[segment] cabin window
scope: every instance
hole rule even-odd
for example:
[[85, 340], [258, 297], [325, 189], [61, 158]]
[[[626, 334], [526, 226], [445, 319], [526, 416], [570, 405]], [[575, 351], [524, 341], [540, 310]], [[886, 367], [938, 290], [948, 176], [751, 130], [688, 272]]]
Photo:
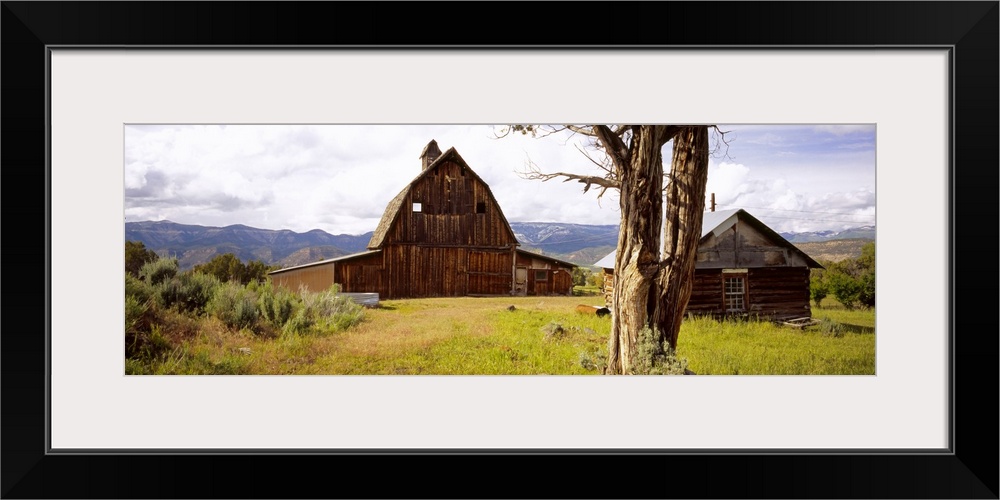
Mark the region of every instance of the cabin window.
[[422, 204], [418, 202], [414, 202], [412, 205], [412, 212], [415, 213], [420, 213], [422, 210]]
[[547, 272], [543, 270], [539, 270], [541, 271], [535, 271], [535, 281], [547, 281]]
[[477, 202], [476, 205], [476, 213], [479, 214], [485, 214], [486, 212], [486, 203], [484, 202]]
[[730, 275], [724, 277], [724, 300], [726, 312], [741, 312], [746, 310], [746, 279], [745, 275], [738, 276]]

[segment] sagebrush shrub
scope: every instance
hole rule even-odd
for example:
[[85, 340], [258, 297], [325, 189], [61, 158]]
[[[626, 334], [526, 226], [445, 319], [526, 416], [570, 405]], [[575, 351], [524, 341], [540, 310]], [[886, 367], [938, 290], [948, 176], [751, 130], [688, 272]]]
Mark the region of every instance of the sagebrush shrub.
[[330, 289], [322, 292], [309, 292], [304, 290], [300, 290], [301, 305], [285, 326], [285, 331], [293, 333], [326, 332], [344, 330], [360, 322], [364, 316], [364, 308], [346, 297], [338, 294], [335, 286]]
[[220, 284], [219, 280], [213, 276], [197, 272], [189, 272], [175, 276], [157, 286], [158, 298], [158, 303], [167, 308], [175, 306], [180, 310], [199, 314], [204, 312], [207, 305], [214, 295], [215, 290]]
[[828, 318], [823, 318], [820, 323], [819, 328], [822, 335], [827, 336], [839, 337], [843, 336], [844, 332], [843, 326], [839, 323]]
[[143, 264], [139, 272], [139, 277], [145, 281], [149, 285], [157, 285], [177, 275], [179, 270], [179, 266], [177, 258], [160, 257], [156, 260]]
[[144, 317], [149, 308], [148, 301], [141, 301], [136, 297], [128, 294], [125, 299], [125, 329], [126, 335], [134, 334], [141, 330]]
[[130, 274], [125, 274], [125, 294], [126, 298], [133, 297], [137, 303], [146, 304], [154, 295], [154, 288], [142, 280]]
[[255, 326], [258, 318], [257, 297], [255, 293], [242, 285], [232, 282], [225, 282], [216, 287], [212, 298], [207, 305], [207, 311], [231, 328], [251, 328]]
[[562, 338], [566, 332], [564, 327], [560, 323], [553, 321], [544, 326], [541, 330], [544, 334], [544, 340], [552, 340]]
[[640, 330], [633, 364], [633, 373], [639, 375], [670, 375], [677, 374], [682, 375], [687, 372], [687, 360], [678, 358], [675, 350], [670, 347], [667, 341], [660, 342], [658, 333], [647, 325]]
[[268, 322], [273, 326], [280, 329], [291, 319], [296, 307], [301, 301], [298, 295], [282, 287], [274, 287], [270, 280], [266, 282], [254, 285], [249, 285], [248, 288], [254, 289], [258, 295], [258, 307], [261, 318]]

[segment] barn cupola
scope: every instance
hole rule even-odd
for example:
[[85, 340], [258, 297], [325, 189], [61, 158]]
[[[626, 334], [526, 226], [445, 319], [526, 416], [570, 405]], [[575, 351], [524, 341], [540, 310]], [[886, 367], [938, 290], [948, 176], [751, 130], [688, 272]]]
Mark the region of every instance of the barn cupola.
[[431, 140], [425, 147], [421, 153], [420, 157], [421, 161], [421, 171], [426, 170], [428, 166], [434, 162], [442, 153], [435, 140]]

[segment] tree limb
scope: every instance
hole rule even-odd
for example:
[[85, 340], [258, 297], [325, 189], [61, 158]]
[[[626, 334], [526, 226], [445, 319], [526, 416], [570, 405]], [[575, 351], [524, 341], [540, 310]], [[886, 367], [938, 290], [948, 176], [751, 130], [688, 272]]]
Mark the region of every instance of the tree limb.
[[594, 186], [599, 187], [598, 199], [600, 199], [608, 189], [615, 189], [619, 188], [619, 183], [614, 178], [578, 174], [563, 172], [546, 173], [541, 171], [534, 163], [529, 160], [525, 171], [517, 172], [518, 176], [524, 179], [546, 181], [558, 178], [563, 178], [563, 182], [575, 181], [584, 184], [583, 192], [586, 193]]
[[593, 129], [597, 136], [605, 148], [618, 170], [623, 170], [627, 169], [630, 162], [630, 155], [628, 147], [619, 135], [614, 132], [607, 125], [594, 125]]

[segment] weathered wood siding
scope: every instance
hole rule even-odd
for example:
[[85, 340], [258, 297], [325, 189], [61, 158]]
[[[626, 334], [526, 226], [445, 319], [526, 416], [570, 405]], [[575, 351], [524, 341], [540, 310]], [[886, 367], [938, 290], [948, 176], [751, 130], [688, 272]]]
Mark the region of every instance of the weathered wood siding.
[[724, 312], [723, 282], [721, 270], [717, 269], [700, 269], [696, 268], [693, 277], [692, 293], [686, 311], [693, 314], [720, 314]]
[[613, 269], [605, 268], [602, 269], [603, 277], [603, 291], [606, 305], [610, 305], [612, 302], [612, 296], [614, 288], [614, 273]]
[[335, 262], [335, 282], [340, 285], [340, 291], [354, 293], [378, 293], [382, 298], [386, 293], [386, 279], [383, 265], [384, 259], [384, 252]]
[[[765, 319], [811, 316], [809, 289], [809, 269], [804, 267], [766, 267], [762, 268], [749, 268], [745, 274], [746, 284], [746, 311], [737, 315], [758, 316]], [[694, 279], [692, 294], [686, 312], [699, 315], [726, 316], [723, 285], [726, 274], [720, 269], [696, 269]], [[736, 276], [741, 274], [730, 274], [727, 276]]]
[[[485, 183], [460, 164], [448, 160], [433, 167], [431, 172], [415, 181], [404, 199], [397, 218], [387, 235], [386, 242], [394, 244], [417, 243], [427, 245], [456, 245], [482, 247], [509, 248], [517, 243], [499, 207]], [[415, 211], [415, 204], [419, 204], [419, 211]]]
[[765, 268], [752, 268], [748, 270], [748, 292], [750, 303], [750, 314], [779, 318], [786, 317], [806, 317], [811, 316], [809, 284], [810, 273], [808, 268], [802, 267], [769, 267]]
[[527, 268], [527, 295], [571, 295], [573, 286], [572, 279], [572, 267], [568, 267], [557, 262], [518, 252], [516, 264]]
[[501, 250], [417, 245], [387, 245], [380, 254], [337, 263], [336, 280], [345, 292], [378, 293], [382, 299], [479, 295], [505, 295], [510, 293], [512, 282], [512, 249]]
[[698, 268], [749, 268], [785, 266], [792, 267], [805, 267], [809, 264], [798, 254], [779, 242], [775, 241], [752, 226], [742, 221], [738, 221], [728, 227], [721, 227], [708, 234], [699, 246], [696, 264]]
[[511, 251], [503, 250], [478, 250], [473, 248], [468, 251], [468, 264], [467, 268], [468, 280], [467, 295], [506, 295], [511, 293], [513, 283], [513, 256]]

